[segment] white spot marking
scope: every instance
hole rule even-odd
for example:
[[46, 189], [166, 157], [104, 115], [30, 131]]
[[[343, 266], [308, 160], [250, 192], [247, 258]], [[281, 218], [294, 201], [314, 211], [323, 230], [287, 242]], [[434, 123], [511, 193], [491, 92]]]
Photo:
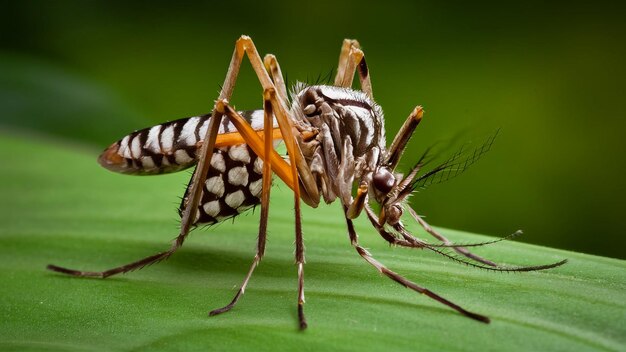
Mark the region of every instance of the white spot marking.
[[210, 119], [206, 119], [201, 126], [199, 131], [199, 135], [202, 140], [205, 138], [208, 127], [208, 124]]
[[[251, 127], [256, 131], [258, 131], [263, 130], [264, 126], [264, 111], [262, 110], [254, 110], [250, 115], [249, 120]], [[273, 127], [275, 128], [279, 126], [275, 117], [273, 117]]]
[[178, 149], [180, 150], [176, 150], [174, 154], [176, 162], [180, 165], [183, 165], [193, 161], [193, 157], [192, 159], [187, 152], [183, 149]]
[[228, 171], [228, 182], [232, 185], [236, 186], [243, 185], [247, 185], [248, 181], [248, 173], [245, 167], [234, 167]]
[[225, 197], [225, 203], [231, 207], [231, 208], [236, 209], [242, 204], [245, 199], [244, 193], [240, 190], [233, 193], [229, 194]]
[[195, 130], [199, 121], [199, 117], [191, 117], [184, 125], [178, 140], [180, 144], [181, 143], [188, 146], [192, 146], [196, 144]]
[[224, 158], [222, 154], [216, 151], [212, 156], [211, 161], [211, 167], [221, 172], [225, 172], [225, 163]]
[[125, 136], [120, 143], [120, 145], [118, 153], [125, 158], [132, 159], [132, 157], [128, 144], [129, 140], [129, 136]]
[[206, 214], [210, 216], [215, 218], [219, 213], [220, 211], [220, 207], [219, 202], [220, 201], [216, 200], [203, 204], [203, 208]]
[[250, 161], [250, 155], [247, 149], [247, 145], [238, 145], [240, 146], [235, 146], [230, 148], [228, 152], [229, 157], [233, 160], [237, 161], [241, 161], [245, 163], [249, 163]]
[[145, 156], [141, 158], [142, 168], [147, 170], [155, 168], [155, 164], [151, 156]]
[[207, 179], [205, 182], [205, 184], [207, 191], [220, 197], [224, 194], [225, 185], [221, 175], [220, 175]]
[[263, 162], [261, 158], [259, 157], [258, 156], [254, 163], [253, 167], [253, 171], [258, 174], [262, 174], [263, 172]]
[[259, 180], [252, 182], [249, 186], [250, 191], [252, 195], [257, 197], [261, 194], [262, 190], [262, 179], [259, 179]]
[[161, 144], [163, 151], [164, 154], [168, 154], [172, 152], [174, 139], [174, 124], [172, 124], [164, 130], [161, 134]]
[[134, 159], [138, 159], [142, 156], [141, 155], [140, 134], [137, 134], [131, 143], [131, 154]]
[[144, 147], [149, 150], [155, 153], [161, 153], [161, 149], [158, 141], [159, 131], [160, 133], [162, 126], [158, 125], [153, 127], [149, 131], [145, 146]]

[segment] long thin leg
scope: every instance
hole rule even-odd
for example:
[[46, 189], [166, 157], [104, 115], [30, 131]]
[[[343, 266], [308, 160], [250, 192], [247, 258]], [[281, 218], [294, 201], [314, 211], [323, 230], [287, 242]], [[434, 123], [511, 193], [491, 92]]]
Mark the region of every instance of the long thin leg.
[[[417, 214], [415, 212], [412, 208], [408, 207], [409, 212], [416, 221], [423, 227], [425, 231], [441, 241], [446, 244], [451, 244], [452, 242], [432, 228], [430, 225]], [[454, 250], [460, 254], [466, 257], [481, 263], [495, 267], [497, 267], [497, 264], [489, 260], [477, 255], [472, 253], [467, 249], [463, 247], [453, 247]]]
[[[307, 203], [313, 207], [315, 207], [319, 204], [320, 194], [315, 179], [313, 175], [305, 161], [300, 149], [296, 148], [297, 155], [295, 159], [297, 164], [296, 165], [299, 172], [300, 180], [302, 186], [305, 192], [306, 197], [304, 198]], [[276, 87], [277, 92], [280, 99], [284, 104], [281, 113], [282, 115], [286, 115], [288, 110], [287, 108], [289, 101], [287, 95], [287, 91], [280, 66], [275, 56], [271, 54], [267, 54], [264, 58], [264, 64], [272, 79]], [[294, 137], [301, 141], [306, 138], [301, 132], [294, 128]]]
[[286, 85], [284, 81], [281, 69], [276, 58], [273, 54], [266, 54], [263, 61], [266, 69], [269, 72], [273, 82], [276, 87], [277, 92], [280, 97], [287, 105], [289, 101], [288, 98]]
[[[296, 248], [295, 257], [296, 264], [298, 268], [298, 311], [300, 327], [302, 330], [307, 326], [303, 311], [304, 298], [303, 277], [304, 273], [303, 268], [304, 260], [304, 249], [301, 225], [300, 192], [298, 182], [294, 182], [292, 189], [294, 193], [295, 227]], [[274, 88], [265, 89], [265, 94], [269, 99], [272, 105], [273, 112], [276, 117], [287, 147], [290, 160], [289, 165], [293, 181], [298, 179], [298, 172], [296, 168], [295, 153], [290, 151], [294, 150], [297, 146], [290, 127], [288, 117], [277, 97]], [[250, 128], [246, 121], [224, 100], [217, 101], [216, 109], [226, 115], [248, 142], [252, 149], [259, 155], [261, 155], [252, 142], [257, 135], [253, 131], [247, 133], [245, 128]], [[250, 139], [248, 139], [248, 133], [250, 133]]]
[[358, 244], [358, 236], [354, 228], [352, 221], [346, 217], [348, 230], [351, 243], [361, 257], [373, 266], [381, 273], [405, 287], [413, 290], [419, 293], [424, 294], [433, 299], [457, 311], [463, 315], [478, 321], [489, 324], [490, 320], [488, 317], [468, 311], [454, 303], [442, 297], [431, 291], [412, 282], [400, 275], [392, 271], [371, 256], [371, 254], [365, 249]]
[[359, 43], [355, 40], [345, 39], [342, 46], [337, 72], [334, 84], [341, 87], [351, 87], [353, 80], [355, 71], [358, 70], [361, 89], [364, 92], [373, 100], [373, 93], [369, 71], [364, 54], [360, 47]]
[[360, 44], [357, 40], [349, 39], [344, 39], [340, 53], [337, 71], [334, 82], [334, 86], [341, 86], [344, 80], [344, 76], [346, 72], [346, 68], [352, 48], [356, 48], [356, 49], [360, 48]]
[[385, 162], [388, 166], [390, 170], [394, 170], [397, 165], [406, 146], [416, 128], [422, 120], [424, 112], [422, 106], [417, 106], [411, 113], [395, 137], [389, 149], [387, 158]]
[[[106, 278], [110, 276], [135, 270], [165, 259], [172, 255], [182, 244], [189, 233], [194, 222], [201, 194], [203, 184], [209, 169], [211, 160], [223, 114], [215, 105], [204, 140], [200, 153], [200, 158], [193, 177], [189, 194], [189, 201], [182, 214], [180, 233], [169, 250], [155, 254], [131, 263], [100, 272], [82, 271], [60, 267], [55, 265], [48, 265], [47, 269], [70, 275]], [[247, 54], [264, 89], [273, 89], [273, 85], [267, 73], [264, 69], [257, 51], [249, 37], [243, 35], [236, 43], [227, 74], [219, 96], [218, 101], [228, 100], [233, 92], [244, 54]], [[292, 181], [297, 179], [297, 173], [294, 177], [293, 171], [289, 176], [284, 171], [282, 176], [277, 172], [281, 176], [287, 178], [286, 183], [297, 189], [299, 183]], [[284, 139], [288, 137], [281, 128]], [[275, 159], [283, 160], [276, 154]], [[294, 150], [291, 144], [290, 154]], [[293, 136], [289, 135], [293, 141]]]
[[[449, 245], [433, 245], [423, 241], [413, 236], [409, 233], [401, 226], [397, 225], [393, 227], [401, 234], [402, 238], [398, 238], [394, 234], [387, 231], [378, 221], [372, 209], [366, 203], [365, 208], [367, 216], [370, 221], [382, 238], [392, 245], [396, 245], [409, 248], [426, 249], [430, 250], [447, 258], [456, 262], [477, 268], [500, 272], [522, 272], [544, 270], [554, 268], [564, 264], [568, 261], [564, 260], [558, 262], [540, 265], [515, 267], [495, 266], [486, 266], [481, 264], [463, 260], [443, 251], [438, 248], [445, 247], [453, 248], [462, 246], [453, 244]], [[499, 239], [480, 243], [474, 243], [469, 245], [477, 246], [490, 244], [504, 240], [504, 237]]]
[[[304, 292], [304, 265], [305, 261], [303, 237], [302, 231], [301, 214], [300, 191], [298, 181], [294, 186], [295, 235], [295, 261], [297, 266], [298, 276], [298, 299], [297, 297], [299, 324], [300, 329], [306, 329], [307, 323], [304, 315], [303, 306], [305, 301]], [[284, 139], [288, 150], [292, 173], [294, 180], [298, 180], [298, 174], [297, 165], [298, 161], [303, 162], [303, 158], [295, 139], [293, 135], [289, 136], [288, 127], [292, 127], [287, 113], [283, 108], [282, 104], [278, 104], [275, 92], [269, 91], [270, 98], [283, 134], [286, 138]]]
[[[180, 232], [175, 241], [172, 245], [169, 250], [152, 255], [131, 263], [100, 272], [81, 271], [48, 264], [47, 269], [61, 273], [75, 276], [108, 278], [110, 276], [131, 271], [136, 270], [165, 259], [172, 255], [177, 249], [181, 247], [186, 237], [189, 233], [194, 222], [201, 196], [202, 187], [210, 166], [210, 162], [217, 137], [222, 117], [223, 116], [214, 108], [204, 140], [209, 142], [203, 143], [199, 154], [200, 156], [198, 164], [191, 183], [191, 189], [189, 193], [189, 201], [183, 212], [182, 216]], [[238, 59], [238, 50], [235, 49], [220, 95], [220, 99], [227, 99], [231, 96], [240, 67], [241, 59]]]
[[[263, 164], [263, 175], [260, 220], [256, 254], [249, 270], [240, 288], [232, 300], [229, 304], [221, 308], [213, 310], [208, 314], [211, 316], [217, 315], [228, 311], [232, 309], [244, 293], [248, 283], [255, 269], [258, 265], [264, 255], [266, 242], [269, 207], [269, 203], [271, 188], [271, 179], [272, 175], [271, 162], [271, 157]], [[264, 101], [264, 126], [270, 126], [264, 129], [264, 147], [265, 155], [269, 155], [272, 149], [272, 133], [273, 115], [271, 103], [267, 96]]]

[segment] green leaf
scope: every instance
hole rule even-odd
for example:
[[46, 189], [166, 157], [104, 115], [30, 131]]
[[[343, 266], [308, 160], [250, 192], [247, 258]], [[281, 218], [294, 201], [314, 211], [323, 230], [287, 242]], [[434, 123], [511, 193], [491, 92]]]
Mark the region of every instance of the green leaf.
[[[80, 269], [99, 270], [129, 262], [165, 249], [177, 232], [176, 203], [189, 176], [188, 172], [157, 177], [132, 177], [113, 174], [99, 168], [94, 159], [96, 155], [64, 145], [0, 135], [0, 156], [3, 164], [0, 176], [0, 244], [2, 251], [0, 258], [0, 350], [121, 350], [125, 351], [184, 350], [291, 350], [310, 351], [333, 350], [526, 350], [624, 350], [626, 339], [625, 261], [617, 260], [505, 241], [476, 251], [498, 262], [521, 265], [548, 263], [566, 258], [571, 261], [563, 267], [543, 272], [512, 274], [494, 273], [462, 266], [430, 253], [387, 246], [362, 218], [357, 224], [361, 241], [381, 263], [468, 309], [493, 318], [489, 326], [469, 319], [430, 299], [403, 288], [379, 274], [350, 247], [340, 209], [335, 205], [305, 210], [303, 215], [307, 252], [305, 281], [309, 330], [297, 331], [296, 298], [296, 270], [293, 264], [293, 210], [291, 193], [279, 181], [272, 191], [268, 252], [253, 277], [246, 293], [234, 311], [209, 319], [207, 311], [228, 304], [248, 269], [254, 253], [259, 214], [249, 213], [211, 228], [195, 230], [180, 251], [163, 263], [108, 280], [72, 278], [44, 270], [51, 263]], [[441, 230], [457, 241], [483, 241], [488, 237], [447, 230]]]

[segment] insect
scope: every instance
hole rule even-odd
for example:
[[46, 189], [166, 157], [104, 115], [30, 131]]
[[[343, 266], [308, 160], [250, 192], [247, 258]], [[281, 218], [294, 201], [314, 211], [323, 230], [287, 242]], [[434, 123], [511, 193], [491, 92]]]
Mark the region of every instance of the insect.
[[[238, 291], [230, 303], [209, 313], [214, 316], [231, 310], [242, 296], [252, 274], [264, 255], [272, 175], [276, 174], [293, 192], [295, 217], [295, 258], [298, 276], [297, 310], [300, 329], [307, 327], [304, 311], [304, 252], [301, 215], [301, 201], [314, 208], [323, 200], [327, 203], [341, 202], [351, 244], [362, 258], [383, 274], [401, 285], [432, 298], [468, 317], [489, 324], [489, 317], [469, 311], [387, 268], [360, 245], [352, 220], [364, 213], [376, 231], [390, 244], [404, 247], [428, 249], [458, 262], [495, 271], [532, 271], [553, 268], [564, 264], [566, 260], [551, 264], [521, 267], [504, 267], [472, 253], [465, 247], [485, 245], [513, 237], [520, 233], [489, 242], [458, 245], [451, 242], [427, 224], [407, 203], [407, 198], [418, 188], [450, 177], [464, 170], [489, 149], [495, 134], [483, 145], [468, 153], [460, 152], [426, 173], [419, 174], [427, 160], [426, 153], [406, 175], [397, 172], [396, 168], [411, 136], [423, 117], [423, 110], [419, 105], [413, 110], [387, 148], [382, 108], [374, 102], [368, 67], [357, 40], [343, 40], [337, 72], [333, 85], [312, 85], [298, 84], [289, 97], [280, 67], [274, 55], [268, 54], [262, 60], [251, 38], [242, 35], [237, 41], [222, 89], [211, 114], [173, 121], [135, 132], [108, 147], [99, 158], [100, 164], [109, 170], [129, 174], [158, 174], [178, 171], [197, 164], [179, 208], [182, 219], [179, 234], [169, 249], [128, 264], [100, 272], [80, 271], [53, 265], [46, 267], [54, 271], [75, 276], [104, 278], [138, 269], [166, 259], [182, 246], [191, 229], [200, 224], [214, 224], [260, 204], [261, 209], [257, 247], [251, 266]], [[248, 58], [263, 88], [263, 110], [236, 112], [229, 103], [244, 56]], [[441, 243], [433, 244], [419, 239], [406, 230], [402, 220], [405, 212]], [[274, 148], [275, 140], [283, 140], [287, 150], [287, 158], [283, 158]], [[351, 89], [357, 71], [361, 90]], [[381, 210], [376, 215], [371, 203], [378, 205]]]

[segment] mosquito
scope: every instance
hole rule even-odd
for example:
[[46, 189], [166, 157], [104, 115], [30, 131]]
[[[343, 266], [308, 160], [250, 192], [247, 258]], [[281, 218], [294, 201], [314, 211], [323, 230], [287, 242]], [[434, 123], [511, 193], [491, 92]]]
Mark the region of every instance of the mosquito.
[[[425, 114], [421, 106], [414, 108], [393, 140], [387, 148], [382, 108], [374, 101], [369, 71], [364, 54], [356, 40], [344, 39], [333, 85], [313, 85], [297, 84], [289, 96], [277, 58], [270, 53], [262, 60], [250, 36], [241, 36], [237, 41], [223, 86], [211, 114], [172, 121], [134, 132], [108, 147], [99, 157], [99, 163], [107, 169], [120, 173], [140, 175], [169, 173], [182, 170], [197, 164], [179, 208], [181, 218], [180, 231], [169, 249], [125, 265], [99, 272], [74, 270], [54, 265], [47, 266], [49, 270], [74, 276], [104, 278], [139, 269], [168, 258], [181, 247], [191, 230], [202, 224], [215, 224], [260, 204], [260, 222], [255, 256], [242, 284], [230, 303], [208, 314], [214, 316], [231, 310], [242, 296], [252, 275], [265, 253], [272, 175], [276, 174], [293, 192], [295, 219], [295, 261], [298, 276], [297, 309], [300, 330], [307, 327], [304, 311], [304, 268], [305, 258], [301, 214], [301, 201], [315, 209], [323, 198], [324, 203], [341, 202], [350, 242], [360, 256], [384, 275], [405, 287], [427, 296], [474, 320], [489, 324], [489, 317], [468, 310], [396, 273], [377, 260], [360, 243], [352, 221], [363, 213], [381, 237], [392, 245], [430, 250], [458, 262], [488, 270], [514, 272], [550, 269], [564, 264], [566, 260], [550, 264], [518, 267], [502, 266], [470, 252], [467, 248], [490, 244], [516, 236], [521, 232], [489, 242], [462, 244], [454, 244], [430, 226], [407, 204], [407, 198], [419, 188], [451, 177], [463, 171], [490, 149], [495, 134], [475, 150], [461, 151], [426, 173], [420, 174], [428, 159], [426, 153], [407, 174], [397, 173], [396, 168], [411, 136]], [[237, 112], [229, 103], [244, 56], [248, 58], [263, 89], [263, 110]], [[405, 212], [440, 242], [431, 244], [415, 236], [406, 229], [402, 219]], [[287, 157], [280, 156], [274, 146], [277, 141], [285, 142]], [[360, 90], [352, 89], [353, 78], [358, 71]], [[381, 210], [378, 214], [374, 211], [374, 204]]]

